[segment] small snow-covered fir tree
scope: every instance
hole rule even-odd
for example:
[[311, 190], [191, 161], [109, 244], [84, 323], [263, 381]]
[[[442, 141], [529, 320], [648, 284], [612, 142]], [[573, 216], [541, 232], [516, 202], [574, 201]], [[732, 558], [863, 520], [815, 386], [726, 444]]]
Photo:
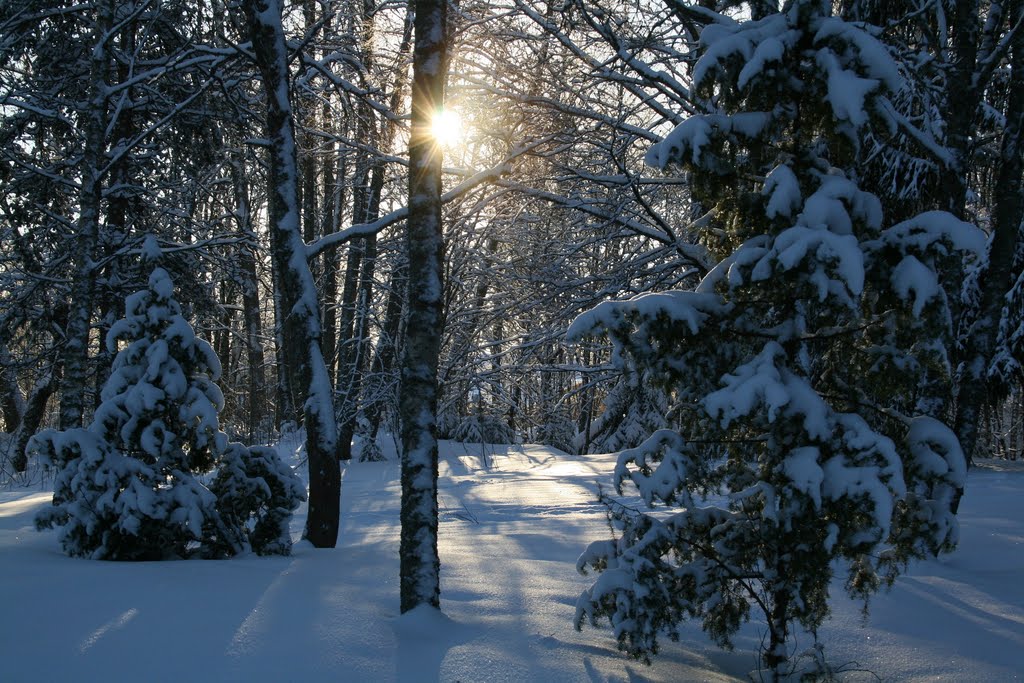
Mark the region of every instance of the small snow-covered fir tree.
[[200, 541], [216, 515], [216, 497], [197, 479], [197, 474], [210, 470], [228, 440], [219, 429], [217, 414], [224, 400], [214, 381], [221, 367], [210, 345], [196, 336], [173, 296], [173, 285], [166, 271], [157, 267], [150, 276], [147, 288], [126, 298], [126, 316], [112, 326], [105, 342], [112, 353], [121, 339], [127, 344], [117, 354], [91, 425], [86, 429], [42, 433], [35, 438], [34, 448], [60, 467], [55, 484], [54, 505], [36, 520], [40, 526], [62, 525], [61, 541], [68, 554], [99, 559], [144, 560], [187, 555], [189, 544]]
[[226, 448], [216, 475], [210, 488], [217, 500], [216, 506], [220, 516], [208, 530], [205, 551], [210, 558], [251, 550], [261, 555], [290, 553], [291, 541], [288, 524], [293, 512], [306, 497], [305, 487], [290, 467], [279, 458], [275, 449], [268, 447], [248, 447], [232, 442]]
[[[228, 447], [226, 435], [219, 430], [218, 415], [224, 399], [215, 382], [221, 369], [211, 345], [196, 336], [173, 296], [173, 284], [165, 269], [155, 268], [149, 279], [147, 288], [126, 298], [126, 316], [112, 326], [105, 342], [112, 353], [117, 351], [111, 374], [101, 393], [102, 402], [88, 428], [63, 431], [46, 430], [34, 437], [30, 448], [58, 468], [52, 507], [40, 513], [36, 521], [40, 528], [61, 527], [61, 543], [68, 554], [96, 559], [145, 560], [185, 557], [202, 543], [223, 548], [222, 554], [233, 554], [248, 546], [248, 517], [220, 515], [217, 507], [263, 509], [253, 495], [222, 501], [201, 482], [200, 475], [213, 469]], [[225, 472], [217, 479], [225, 495], [239, 490], [237, 471], [247, 478], [266, 476], [260, 483], [250, 483], [273, 509], [255, 523], [262, 536], [274, 536], [260, 547], [280, 548], [280, 508], [292, 509], [304, 493], [291, 472], [284, 473], [279, 463], [255, 468], [245, 447], [232, 443]], [[126, 345], [117, 352], [119, 340]], [[260, 456], [260, 464], [271, 460]]]
[[609, 501], [622, 536], [594, 544], [580, 557], [579, 568], [602, 573], [578, 603], [577, 624], [609, 618], [622, 650], [644, 659], [657, 652], [659, 636], [677, 637], [681, 620], [699, 618], [708, 634], [724, 647], [755, 607], [768, 626], [762, 664], [776, 680], [790, 672], [794, 623], [814, 632], [828, 614], [828, 588], [836, 567], [845, 567], [849, 594], [866, 599], [914, 558], [950, 549], [958, 540], [951, 499], [965, 477], [964, 459], [954, 434], [935, 417], [948, 394], [951, 321], [941, 275], [984, 244], [979, 230], [944, 213], [926, 213], [886, 229], [880, 200], [857, 186], [859, 142], [864, 131], [897, 126], [887, 95], [901, 87], [898, 71], [884, 48], [867, 29], [831, 16], [831, 4], [818, 0], [796, 0], [764, 18], [739, 22], [722, 15], [701, 33], [699, 59], [693, 69], [694, 87], [716, 111], [687, 119], [648, 153], [648, 164], [689, 172], [694, 197], [709, 211], [704, 245], [721, 260], [694, 291], [672, 291], [601, 304], [575, 321], [569, 338], [605, 332], [615, 344], [615, 358], [670, 387], [683, 429], [657, 431], [640, 445], [619, 454], [615, 485], [633, 484], [648, 506], [668, 508], [659, 514], [640, 513]]

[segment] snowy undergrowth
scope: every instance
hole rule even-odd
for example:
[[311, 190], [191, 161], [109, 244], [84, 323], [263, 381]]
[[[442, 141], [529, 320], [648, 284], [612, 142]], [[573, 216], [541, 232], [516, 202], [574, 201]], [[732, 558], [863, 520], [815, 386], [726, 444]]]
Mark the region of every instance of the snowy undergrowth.
[[[248, 556], [224, 561], [114, 563], [72, 559], [62, 555], [55, 532], [34, 532], [31, 517], [50, 500], [48, 491], [10, 487], [0, 490], [0, 656], [4, 681], [216, 681], [338, 680], [343, 681], [743, 681], [752, 669], [763, 626], [753, 622], [742, 630], [732, 654], [715, 649], [695, 624], [683, 627], [682, 643], [668, 643], [650, 668], [619, 655], [608, 630], [572, 631], [575, 599], [591, 579], [577, 575], [574, 566], [580, 548], [607, 535], [603, 508], [595, 502], [597, 483], [610, 481], [613, 456], [571, 456], [538, 446], [484, 446], [443, 442], [440, 487], [443, 615], [417, 611], [398, 618], [398, 469], [396, 463], [355, 463], [344, 469], [341, 538], [338, 549], [317, 551], [299, 543], [290, 558]], [[864, 626], [858, 605], [838, 595], [834, 615], [822, 631], [829, 661], [836, 666], [852, 660], [889, 681], [1011, 681], [1024, 669], [1024, 585], [1024, 467], [988, 462], [971, 473], [961, 512], [962, 541], [959, 551], [939, 561], [922, 562], [872, 603], [871, 619]], [[303, 527], [303, 508], [291, 522], [296, 539]], [[290, 440], [285, 455], [296, 460], [299, 440]], [[847, 680], [875, 680], [864, 674], [850, 674]]]

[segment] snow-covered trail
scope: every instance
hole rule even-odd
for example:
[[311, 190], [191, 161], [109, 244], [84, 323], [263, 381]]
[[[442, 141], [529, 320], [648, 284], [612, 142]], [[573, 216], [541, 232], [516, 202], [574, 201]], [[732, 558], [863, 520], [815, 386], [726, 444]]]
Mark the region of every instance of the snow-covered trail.
[[[576, 598], [590, 580], [575, 573], [574, 564], [585, 542], [607, 534], [604, 508], [597, 501], [597, 483], [608, 480], [615, 458], [608, 456], [573, 457], [541, 446], [487, 446], [445, 443], [439, 477], [440, 539], [443, 622], [418, 614], [403, 618], [396, 629], [394, 681], [625, 681], [736, 680], [733, 676], [718, 673], [709, 655], [736, 674], [750, 668], [750, 655], [720, 653], [702, 639], [695, 651], [679, 646], [666, 648], [667, 656], [650, 668], [619, 655], [607, 630], [575, 632], [572, 627]], [[397, 520], [399, 494], [396, 464], [356, 465], [344, 475], [342, 547], [356, 549], [369, 544], [382, 543], [381, 552], [394, 557], [399, 535]], [[397, 593], [397, 559], [387, 580], [392, 594]], [[398, 602], [392, 598], [387, 617], [392, 618]]]
[[[572, 629], [576, 598], [590, 580], [575, 573], [574, 564], [586, 540], [597, 540], [608, 533], [603, 506], [597, 502], [597, 482], [607, 482], [614, 462], [609, 456], [572, 457], [539, 447], [524, 446], [498, 450], [482, 463], [469, 456], [447, 463], [478, 464], [476, 471], [458, 473], [450, 466], [442, 479], [441, 498], [446, 508], [441, 537], [441, 554], [447, 570], [442, 573], [444, 609], [454, 620], [471, 626], [475, 639], [451, 649], [440, 673], [441, 680], [599, 681], [612, 680], [731, 680], [725, 676], [715, 676], [707, 655], [721, 654], [700, 646], [695, 652], [682, 647], [667, 649], [668, 658], [650, 668], [624, 658], [615, 649], [609, 632], [589, 629], [579, 634]], [[743, 656], [730, 667], [738, 672], [747, 669]]]
[[[589, 541], [608, 536], [603, 508], [595, 502], [597, 484], [611, 482], [612, 456], [570, 456], [537, 446], [495, 447], [444, 443], [440, 483], [443, 616], [427, 612], [398, 616], [399, 469], [396, 463], [354, 463], [344, 470], [340, 545], [333, 551], [298, 546], [292, 557], [133, 564], [82, 561], [62, 556], [54, 533], [32, 531], [32, 514], [48, 500], [48, 492], [20, 489], [0, 490], [0, 681], [379, 681], [544, 682], [735, 681], [752, 671], [761, 630], [755, 622], [742, 630], [733, 653], [718, 651], [693, 624], [683, 627], [683, 643], [667, 643], [651, 668], [621, 656], [608, 629], [572, 630], [575, 599], [591, 579], [575, 573], [575, 559]], [[821, 633], [834, 664], [855, 660], [887, 681], [1013, 681], [1024, 666], [1024, 469], [991, 464], [973, 471], [961, 513], [963, 544], [954, 556], [920, 564], [889, 593], [875, 598], [869, 623], [862, 624], [858, 605], [841, 600]], [[300, 514], [292, 526], [297, 535], [304, 523]], [[868, 675], [852, 675], [849, 681], [876, 680]]]

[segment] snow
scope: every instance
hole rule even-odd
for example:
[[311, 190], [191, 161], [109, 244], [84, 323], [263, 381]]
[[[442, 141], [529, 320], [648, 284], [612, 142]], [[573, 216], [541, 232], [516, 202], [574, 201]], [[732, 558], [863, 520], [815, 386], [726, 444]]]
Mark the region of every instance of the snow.
[[777, 216], [792, 217], [794, 213], [804, 203], [797, 178], [789, 166], [782, 164], [771, 171], [766, 178], [762, 193], [770, 198], [766, 206], [766, 214], [770, 219]]
[[167, 272], [161, 268], [155, 268], [149, 278], [149, 287], [157, 296], [159, 301], [166, 301], [170, 299], [174, 292], [174, 286]]
[[820, 456], [819, 448], [814, 447], [800, 447], [792, 451], [784, 460], [783, 469], [793, 488], [809, 496], [814, 502], [816, 508], [821, 509], [821, 490], [824, 479], [824, 472], [817, 462]]
[[[792, 45], [799, 36], [794, 31], [790, 31], [786, 16], [779, 14], [773, 14], [761, 20], [732, 25], [712, 24], [708, 26], [701, 32], [700, 43], [705, 49], [701, 57], [695, 65], [692, 74], [693, 88], [699, 88], [703, 81], [722, 68], [722, 64], [735, 55], [741, 55], [744, 61], [750, 62], [757, 54], [758, 62], [763, 66], [767, 61], [780, 59], [776, 54], [776, 50], [780, 55], [784, 48]], [[760, 43], [769, 41], [769, 46], [761, 53], [757, 53]], [[747, 74], [746, 82], [754, 74]]]
[[[812, 271], [811, 281], [818, 285], [819, 301], [823, 301], [831, 294], [847, 292], [854, 297], [860, 295], [864, 285], [864, 263], [857, 239], [852, 235], [839, 235], [827, 229], [797, 225], [782, 232], [776, 239], [772, 247], [753, 268], [751, 275], [753, 281], [768, 280], [776, 270], [786, 271], [806, 267]], [[833, 263], [836, 277], [830, 277], [821, 266], [822, 263]]]
[[905, 301], [912, 301], [912, 311], [914, 316], [920, 318], [925, 305], [934, 298], [939, 297], [944, 293], [933, 270], [922, 263], [915, 256], [907, 255], [894, 269], [890, 279], [896, 294]]
[[726, 429], [733, 420], [747, 416], [763, 405], [768, 423], [773, 422], [782, 415], [800, 417], [805, 431], [812, 439], [827, 440], [832, 432], [829, 417], [829, 408], [804, 378], [795, 375], [786, 368], [777, 366], [779, 359], [785, 358], [785, 353], [778, 341], [769, 341], [754, 358], [722, 378], [723, 388], [705, 396], [703, 403], [705, 410]]
[[839, 38], [839, 44], [848, 43], [855, 45], [856, 60], [870, 78], [879, 80], [892, 92], [898, 91], [903, 85], [903, 80], [895, 62], [884, 45], [878, 40], [861, 28], [838, 17], [826, 17], [820, 23], [814, 39], [816, 45], [834, 37]]
[[711, 142], [712, 126], [708, 116], [695, 116], [685, 120], [680, 124], [662, 141], [652, 146], [645, 156], [645, 164], [662, 169], [677, 160], [681, 160], [689, 156], [689, 161], [695, 164], [700, 164], [702, 148]]
[[750, 138], [758, 137], [771, 120], [770, 114], [764, 112], [741, 112], [729, 116], [723, 115], [708, 115], [692, 116], [681, 123], [666, 136], [664, 140], [652, 145], [645, 156], [645, 163], [650, 166], [664, 170], [669, 164], [690, 162], [700, 166], [703, 149], [721, 134], [714, 133], [716, 129], [726, 133], [731, 133]]
[[[595, 501], [597, 483], [610, 484], [614, 455], [571, 456], [539, 446], [472, 446], [442, 442], [440, 493], [443, 614], [423, 607], [398, 617], [398, 462], [350, 464], [345, 471], [340, 546], [330, 551], [297, 544], [291, 557], [241, 557], [234, 560], [120, 563], [70, 559], [61, 554], [55, 533], [32, 531], [32, 516], [49, 502], [48, 491], [20, 488], [0, 488], [0, 647], [5, 681], [267, 681], [290, 680], [388, 681], [746, 681], [764, 627], [755, 622], [741, 630], [733, 653], [718, 650], [693, 623], [682, 626], [680, 643], [666, 642], [650, 668], [618, 654], [609, 629], [572, 630], [576, 598], [594, 579], [576, 574], [576, 558], [589, 542], [607, 537], [604, 509]], [[1024, 667], [1024, 484], [1024, 464], [984, 460], [969, 475], [960, 514], [961, 548], [951, 556], [914, 565], [889, 592], [874, 597], [866, 624], [857, 604], [839, 596], [821, 632], [827, 658], [835, 665], [853, 661], [887, 681], [1014, 681]], [[811, 484], [810, 458], [795, 452], [787, 467], [797, 480]], [[304, 522], [302, 512], [291, 523], [296, 537]], [[875, 680], [866, 674], [852, 674], [848, 681]], [[291, 460], [302, 455], [282, 447]]]
[[751, 57], [740, 71], [737, 82], [737, 88], [745, 89], [750, 80], [758, 76], [766, 69], [769, 62], [782, 62], [785, 46], [782, 41], [775, 37], [769, 37], [758, 44]]
[[975, 225], [960, 220], [951, 214], [943, 211], [929, 211], [917, 215], [884, 231], [882, 238], [884, 242], [906, 249], [926, 251], [937, 242], [945, 242], [955, 250], [978, 256], [983, 255], [986, 244], [986, 234]]
[[661, 315], [674, 322], [684, 324], [691, 334], [697, 334], [709, 317], [722, 314], [728, 307], [716, 294], [677, 290], [656, 293], [646, 293], [624, 301], [604, 301], [578, 316], [568, 328], [566, 335], [568, 341], [577, 342], [589, 334], [598, 334], [607, 329], [616, 329], [628, 317], [654, 318]]
[[827, 50], [823, 49], [817, 53], [816, 58], [819, 65], [828, 75], [827, 84], [827, 99], [837, 120], [847, 121], [856, 128], [864, 126], [868, 120], [868, 115], [864, 108], [867, 96], [878, 88], [880, 82], [875, 79], [865, 79], [858, 76], [855, 72], [842, 68], [834, 54]]
[[946, 477], [953, 486], [963, 486], [967, 477], [966, 461], [956, 436], [947, 426], [935, 419], [927, 416], [918, 416], [911, 421], [907, 436], [907, 440], [916, 464], [924, 472]]

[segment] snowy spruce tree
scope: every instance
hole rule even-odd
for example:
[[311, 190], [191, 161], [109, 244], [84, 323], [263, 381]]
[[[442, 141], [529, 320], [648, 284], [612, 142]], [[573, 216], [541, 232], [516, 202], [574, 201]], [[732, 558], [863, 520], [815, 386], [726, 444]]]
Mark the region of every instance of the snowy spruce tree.
[[767, 630], [760, 664], [776, 680], [793, 672], [795, 626], [814, 633], [829, 613], [829, 588], [834, 572], [843, 571], [847, 593], [863, 600], [894, 579], [910, 560], [952, 549], [958, 538], [951, 502], [966, 473], [963, 455], [954, 434], [938, 418], [949, 394], [951, 319], [942, 282], [956, 286], [963, 261], [984, 244], [980, 231], [946, 213], [932, 212], [889, 226], [878, 197], [858, 187], [859, 142], [868, 131], [887, 136], [905, 128], [888, 99], [904, 85], [897, 67], [870, 28], [832, 16], [830, 2], [797, 0], [758, 20], [737, 21], [721, 15], [702, 31], [692, 84], [714, 113], [690, 117], [648, 152], [649, 165], [688, 174], [693, 196], [708, 213], [703, 243], [719, 262], [694, 291], [672, 291], [601, 304], [575, 321], [569, 339], [604, 333], [613, 340], [615, 361], [661, 383], [676, 401], [670, 411], [682, 428], [658, 430], [639, 446], [620, 453], [614, 476], [619, 493], [632, 484], [651, 513], [608, 500], [620, 537], [592, 544], [579, 560], [579, 570], [601, 573], [578, 602], [577, 626], [607, 617], [623, 650], [643, 660], [658, 651], [658, 637], [677, 638], [680, 621], [697, 618], [714, 641], [727, 648], [739, 626], [759, 611]]
[[[230, 444], [218, 424], [218, 412], [223, 406], [223, 396], [216, 383], [221, 366], [210, 344], [196, 336], [173, 296], [173, 284], [165, 269], [155, 268], [145, 289], [126, 298], [126, 316], [112, 326], [105, 342], [111, 353], [117, 352], [109, 378], [100, 394], [102, 400], [89, 427], [61, 431], [47, 430], [35, 436], [29, 448], [57, 468], [52, 507], [41, 512], [36, 521], [40, 529], [61, 526], [60, 540], [68, 555], [111, 560], [154, 560], [188, 556], [194, 551], [221, 556], [248, 550], [252, 536], [259, 537], [259, 551], [286, 552], [281, 527], [281, 515], [294, 509], [305, 494], [301, 481], [275, 457], [259, 451], [255, 458], [245, 446]], [[224, 464], [212, 492], [200, 478], [223, 460]]]
[[237, 443], [230, 443], [224, 451], [210, 488], [217, 500], [218, 516], [209, 523], [205, 532], [203, 552], [206, 557], [221, 557], [251, 551], [259, 555], [289, 554], [291, 549], [289, 524], [293, 511], [307, 498], [304, 484], [291, 468], [279, 458], [275, 449], [263, 446], [247, 447]]

